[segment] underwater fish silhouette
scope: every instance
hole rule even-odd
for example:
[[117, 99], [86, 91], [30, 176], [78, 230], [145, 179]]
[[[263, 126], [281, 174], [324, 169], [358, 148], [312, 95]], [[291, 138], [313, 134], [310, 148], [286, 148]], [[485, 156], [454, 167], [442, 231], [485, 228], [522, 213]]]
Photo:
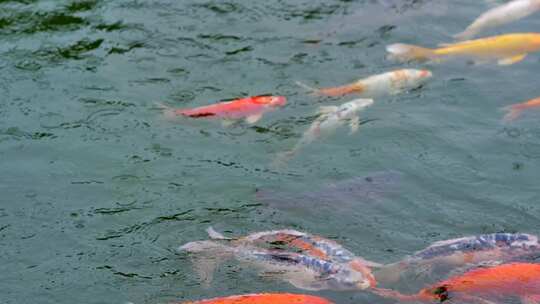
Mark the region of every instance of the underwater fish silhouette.
[[379, 200], [390, 194], [397, 192], [399, 183], [402, 178], [403, 174], [397, 171], [388, 170], [388, 171], [375, 172], [366, 176], [356, 177], [319, 186], [314, 191], [296, 192], [286, 192], [270, 189], [258, 189], [256, 193], [257, 200], [265, 204], [278, 209], [311, 209], [321, 205], [328, 206], [333, 206], [341, 208], [354, 206], [366, 202], [371, 202]]

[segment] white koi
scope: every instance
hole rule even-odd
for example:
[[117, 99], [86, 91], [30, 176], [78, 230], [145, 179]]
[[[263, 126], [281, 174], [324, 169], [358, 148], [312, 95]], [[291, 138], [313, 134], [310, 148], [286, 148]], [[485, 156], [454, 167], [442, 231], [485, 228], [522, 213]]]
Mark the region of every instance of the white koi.
[[459, 40], [464, 40], [471, 39], [483, 31], [510, 23], [526, 17], [535, 13], [540, 9], [540, 0], [515, 0], [496, 7], [488, 11], [481, 15], [461, 33], [455, 35], [454, 37]]

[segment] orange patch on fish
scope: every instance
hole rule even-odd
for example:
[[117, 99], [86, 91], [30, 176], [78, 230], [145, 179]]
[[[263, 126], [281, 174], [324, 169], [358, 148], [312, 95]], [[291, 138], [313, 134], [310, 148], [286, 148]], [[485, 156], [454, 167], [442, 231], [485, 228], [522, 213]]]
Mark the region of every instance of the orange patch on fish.
[[241, 295], [211, 299], [188, 302], [184, 302], [181, 304], [333, 304], [329, 300], [319, 297], [308, 295], [284, 293], [269, 293], [265, 294], [255, 294]]

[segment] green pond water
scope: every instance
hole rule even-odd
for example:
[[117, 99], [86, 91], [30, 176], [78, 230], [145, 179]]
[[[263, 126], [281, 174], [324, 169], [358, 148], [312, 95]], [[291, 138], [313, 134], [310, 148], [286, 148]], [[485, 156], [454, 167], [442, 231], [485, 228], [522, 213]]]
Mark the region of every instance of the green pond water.
[[[366, 292], [305, 292], [283, 281], [261, 278], [253, 268], [230, 260], [219, 268], [210, 287], [202, 287], [186, 255], [175, 252], [180, 244], [207, 238], [205, 230], [209, 225], [231, 236], [272, 229], [291, 228], [329, 237], [369, 260], [385, 263], [395, 261], [438, 240], [499, 231], [540, 234], [539, 215], [540, 113], [532, 111], [511, 124], [502, 124], [500, 107], [539, 96], [538, 75], [540, 56], [536, 53], [514, 66], [472, 65], [464, 61], [404, 64], [386, 59], [385, 45], [402, 42], [431, 46], [448, 41], [490, 6], [484, 1], [456, 0], [340, 0], [228, 0], [85, 0], [0, 0], [0, 8], [0, 228], [0, 304], [125, 303], [163, 303], [263, 291], [302, 292], [324, 296], [338, 303], [394, 303]], [[398, 95], [377, 99], [374, 105], [360, 114], [365, 123], [354, 136], [345, 128], [302, 149], [283, 169], [270, 166], [278, 153], [292, 148], [312, 122], [318, 106], [344, 103], [353, 97], [326, 99], [309, 96], [295, 81], [321, 86], [341, 85], [363, 77], [403, 67], [431, 69], [435, 77], [423, 87]], [[255, 199], [258, 188], [276, 192], [313, 192], [326, 184], [388, 170], [402, 173], [397, 189], [380, 190], [380, 196], [320, 207], [303, 200], [293, 209], [272, 208]], [[289, 102], [285, 108], [268, 114], [253, 126], [242, 124], [226, 128], [218, 121], [181, 119], [167, 122], [155, 105], [157, 101], [176, 107], [195, 107], [230, 98], [261, 94], [286, 95]], [[485, 34], [540, 30], [540, 18], [531, 17]], [[419, 290], [425, 283], [412, 279], [402, 283], [409, 291]]]

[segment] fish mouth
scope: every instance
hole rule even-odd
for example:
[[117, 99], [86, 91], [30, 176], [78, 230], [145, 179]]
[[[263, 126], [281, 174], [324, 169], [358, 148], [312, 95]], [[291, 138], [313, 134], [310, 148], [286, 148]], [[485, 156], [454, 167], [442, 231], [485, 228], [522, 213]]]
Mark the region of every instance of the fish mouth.
[[422, 70], [420, 73], [420, 77], [423, 78], [431, 78], [433, 75], [431, 71], [427, 70]]

